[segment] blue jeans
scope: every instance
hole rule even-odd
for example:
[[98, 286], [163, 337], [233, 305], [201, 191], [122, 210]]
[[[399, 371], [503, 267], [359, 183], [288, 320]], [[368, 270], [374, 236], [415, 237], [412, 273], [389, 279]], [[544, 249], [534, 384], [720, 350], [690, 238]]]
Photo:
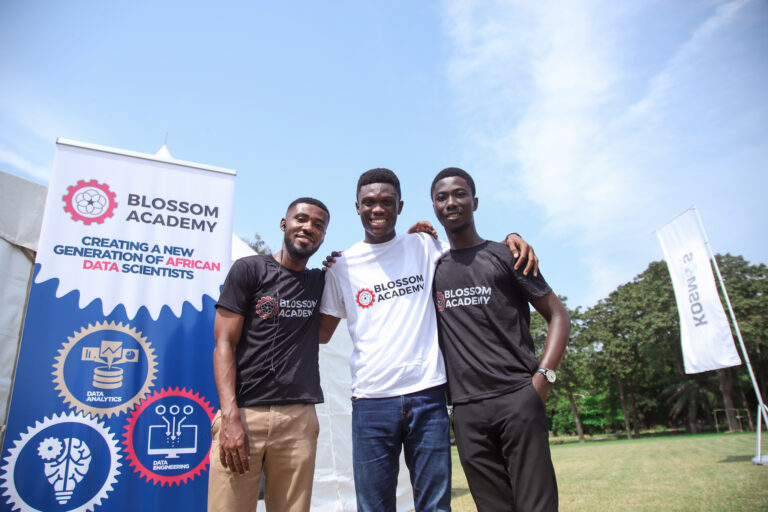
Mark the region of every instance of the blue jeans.
[[367, 399], [361, 398], [353, 399], [352, 423], [354, 475], [358, 512], [387, 512], [396, 510], [396, 490], [401, 447], [404, 447], [405, 459], [410, 475], [416, 512], [441, 512], [450, 510], [451, 486], [451, 458], [448, 419], [444, 390], [441, 386], [401, 396]]

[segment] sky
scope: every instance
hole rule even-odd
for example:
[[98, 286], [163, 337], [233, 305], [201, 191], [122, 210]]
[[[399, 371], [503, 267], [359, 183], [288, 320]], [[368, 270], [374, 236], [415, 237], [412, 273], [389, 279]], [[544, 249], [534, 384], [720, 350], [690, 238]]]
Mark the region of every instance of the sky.
[[246, 239], [258, 233], [275, 252], [281, 245], [279, 222], [289, 202], [300, 196], [316, 196], [328, 205], [332, 217], [324, 244], [309, 264], [317, 267], [330, 250], [343, 249], [364, 238], [354, 205], [357, 177], [372, 167], [390, 167], [401, 179], [404, 208], [397, 225], [400, 232], [418, 220], [429, 220], [442, 232], [432, 210], [428, 189], [437, 171], [453, 165], [467, 170], [476, 180], [479, 206], [474, 218], [481, 237], [500, 241], [507, 232], [518, 232], [535, 247], [544, 277], [570, 307], [589, 307], [663, 257], [654, 230], [693, 204], [698, 207], [714, 252], [740, 254], [753, 263], [768, 263], [765, 198], [768, 187], [768, 0], [683, 0], [421, 1], [391, 0], [256, 2], [139, 1], [127, 2], [0, 0], [0, 169], [43, 184], [49, 181], [57, 137], [154, 155], [165, 143], [174, 158], [237, 170], [233, 231]]

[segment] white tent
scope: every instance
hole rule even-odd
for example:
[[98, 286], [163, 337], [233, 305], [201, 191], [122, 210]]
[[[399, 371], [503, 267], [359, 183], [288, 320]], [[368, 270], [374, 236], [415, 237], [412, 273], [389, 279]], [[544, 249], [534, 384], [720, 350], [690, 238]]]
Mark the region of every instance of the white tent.
[[16, 361], [23, 317], [26, 308], [27, 294], [32, 277], [32, 273], [46, 195], [46, 187], [0, 171], [0, 268], [4, 269], [0, 276], [0, 346], [0, 417], [3, 421], [2, 432], [4, 434], [13, 373]]
[[[4, 435], [12, 381], [21, 334], [22, 323], [34, 266], [34, 261], [47, 191], [46, 187], [0, 171], [0, 268], [5, 269], [0, 276], [0, 371], [0, 417], [3, 421], [2, 430]], [[320, 348], [320, 370], [325, 402], [317, 406], [320, 429], [312, 503], [312, 510], [335, 512], [356, 510], [352, 471], [350, 377], [348, 362], [352, 349], [352, 343], [345, 324], [342, 320], [328, 345]], [[401, 455], [401, 469], [397, 492], [397, 512], [413, 510], [413, 503], [408, 473]], [[232, 260], [252, 254], [250, 247], [234, 234], [232, 240]], [[261, 502], [258, 510], [266, 510]]]

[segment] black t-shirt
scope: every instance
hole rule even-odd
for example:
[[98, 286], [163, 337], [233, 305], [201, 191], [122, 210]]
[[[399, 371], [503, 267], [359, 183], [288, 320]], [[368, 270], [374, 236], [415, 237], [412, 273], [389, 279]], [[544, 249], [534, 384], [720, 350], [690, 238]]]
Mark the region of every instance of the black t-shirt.
[[439, 260], [434, 280], [433, 291], [437, 312], [439, 339], [445, 360], [451, 401], [456, 404], [495, 397], [519, 389], [529, 382], [538, 365], [529, 329], [530, 308], [528, 303], [540, 299], [552, 291], [542, 277], [523, 276], [522, 270], [513, 270], [515, 261], [507, 246], [494, 242], [486, 241], [479, 245], [468, 249], [452, 250]]
[[226, 278], [216, 307], [223, 307], [244, 317], [243, 332], [236, 348], [236, 393], [238, 406], [248, 406], [299, 403], [319, 403], [324, 400], [320, 384], [318, 358], [319, 345], [318, 340], [319, 317], [317, 313], [324, 283], [322, 270], [316, 269], [294, 272], [282, 266], [270, 255], [255, 255], [235, 261]]

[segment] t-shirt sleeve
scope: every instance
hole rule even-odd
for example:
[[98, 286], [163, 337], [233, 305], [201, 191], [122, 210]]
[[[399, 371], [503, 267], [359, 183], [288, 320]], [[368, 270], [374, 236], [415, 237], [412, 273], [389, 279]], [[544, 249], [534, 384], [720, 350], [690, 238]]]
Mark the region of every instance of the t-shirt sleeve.
[[340, 318], [346, 318], [346, 311], [339, 281], [339, 277], [333, 267], [325, 273], [325, 282], [320, 307], [320, 313]]
[[450, 244], [439, 239], [434, 238], [430, 235], [426, 234], [419, 234], [422, 238], [422, 242], [426, 247], [432, 262], [435, 263], [446, 253], [450, 251]]
[[245, 261], [241, 260], [236, 260], [233, 264], [228, 273], [221, 291], [216, 307], [223, 307], [235, 313], [245, 316], [248, 309], [248, 301], [252, 290], [256, 289], [261, 285], [257, 281], [255, 274]]
[[523, 267], [517, 270], [513, 269], [516, 259], [510, 254], [507, 246], [503, 245], [502, 252], [506, 251], [507, 253], [504, 258], [505, 263], [514, 286], [517, 292], [519, 293], [530, 303], [542, 298], [552, 291], [540, 271], [535, 277], [531, 271], [527, 276], [523, 274]]

